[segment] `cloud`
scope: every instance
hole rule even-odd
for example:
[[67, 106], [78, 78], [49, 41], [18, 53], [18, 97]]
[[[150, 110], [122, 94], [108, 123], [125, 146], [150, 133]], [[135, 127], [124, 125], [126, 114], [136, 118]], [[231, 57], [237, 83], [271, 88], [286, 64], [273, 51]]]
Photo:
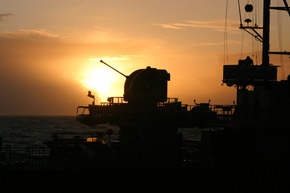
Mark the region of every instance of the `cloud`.
[[[224, 40], [223, 42], [205, 42], [201, 43], [191, 44], [193, 46], [218, 46], [223, 45], [225, 44]], [[240, 41], [228, 40], [226, 43], [229, 45], [240, 45], [241, 43]]]
[[177, 24], [157, 24], [155, 25], [159, 25], [164, 28], [173, 29], [182, 29], [182, 27]]
[[0, 31], [0, 39], [17, 39], [34, 40], [38, 40], [55, 39], [61, 37], [59, 34], [54, 34], [49, 32], [44, 29], [20, 29], [16, 31]]
[[[81, 50], [77, 45], [59, 41], [37, 41], [39, 40], [27, 41], [24, 34], [35, 33], [43, 37], [49, 37], [50, 34], [46, 35], [46, 31], [34, 32], [23, 31], [16, 34], [10, 33], [14, 39], [2, 39], [0, 49], [0, 90], [1, 94], [0, 111], [0, 115], [28, 115], [73, 114], [76, 106], [83, 100], [83, 95], [86, 91], [82, 89], [81, 85], [71, 78], [63, 77], [68, 73], [72, 74], [75, 70], [75, 66], [74, 62], [78, 62], [78, 54]], [[21, 38], [14, 38], [20, 36]]]
[[129, 58], [127, 57], [104, 57], [100, 58], [98, 57], [96, 58], [92, 57], [87, 60], [94, 61], [102, 61], [100, 60], [109, 61], [116, 61], [125, 60], [129, 60]]
[[12, 16], [14, 14], [8, 13], [0, 13], [0, 21], [2, 21], [4, 17]]
[[186, 20], [188, 21], [184, 21], [172, 23], [158, 24], [153, 24], [162, 27], [162, 28], [175, 29], [179, 30], [187, 28], [208, 28], [219, 31], [224, 31], [225, 27], [232, 29], [237, 29], [237, 23], [239, 23], [235, 20], [227, 20], [227, 24], [226, 25], [224, 20], [214, 20], [204, 21]]

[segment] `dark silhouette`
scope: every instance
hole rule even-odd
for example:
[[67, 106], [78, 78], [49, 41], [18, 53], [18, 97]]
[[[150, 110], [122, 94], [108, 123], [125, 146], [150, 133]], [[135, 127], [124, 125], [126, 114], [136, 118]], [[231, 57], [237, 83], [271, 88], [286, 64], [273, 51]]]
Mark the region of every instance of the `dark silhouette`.
[[[85, 170], [89, 170], [99, 174], [116, 175], [120, 177], [127, 175], [148, 174], [154, 175], [160, 170], [166, 174], [173, 173], [177, 171], [187, 171], [192, 176], [196, 174], [196, 170], [201, 169], [205, 176], [212, 177], [206, 169], [221, 169], [218, 178], [211, 178], [216, 180], [226, 172], [245, 172], [247, 181], [251, 176], [252, 172], [281, 168], [289, 173], [290, 169], [290, 159], [288, 155], [290, 151], [290, 120], [290, 76], [285, 80], [277, 81], [277, 66], [269, 65], [268, 56], [268, 46], [263, 48], [263, 61], [261, 65], [253, 65], [253, 61], [249, 56], [243, 60], [239, 60], [237, 65], [224, 65], [223, 82], [229, 86], [233, 86], [237, 89], [236, 102], [229, 105], [213, 105], [210, 100], [205, 103], [197, 103], [194, 99], [194, 105], [184, 104], [176, 98], [170, 98], [167, 94], [170, 75], [166, 70], [149, 67], [142, 69], [137, 69], [127, 76], [101, 61], [114, 70], [126, 77], [123, 97], [109, 97], [106, 103], [97, 104], [93, 103], [86, 106], [78, 106], [76, 110], [83, 109], [81, 113], [77, 115], [77, 120], [81, 123], [93, 127], [99, 124], [109, 124], [119, 126], [118, 140], [114, 141], [110, 138], [113, 133], [109, 130], [86, 139], [76, 135], [70, 139], [65, 139], [56, 134], [46, 143], [50, 149], [49, 161], [45, 166], [49, 169], [53, 168]], [[181, 129], [189, 129], [193, 130], [198, 128], [200, 139], [196, 140], [185, 139]], [[267, 33], [268, 27], [263, 28], [265, 35], [262, 43], [268, 45]], [[264, 10], [270, 10], [270, 0], [264, 0]], [[87, 97], [96, 98], [89, 90]], [[109, 137], [110, 141], [107, 145], [104, 141], [105, 137]], [[8, 164], [8, 168], [16, 169], [14, 165]], [[269, 15], [263, 18], [269, 20]]]
[[246, 59], [243, 60], [239, 60], [238, 64], [242, 66], [252, 66], [253, 64], [253, 60], [248, 56], [247, 55]]
[[248, 55], [245, 60], [245, 64], [249, 66], [253, 65], [253, 61]]
[[96, 96], [92, 95], [91, 91], [88, 91], [88, 95], [87, 96], [91, 98], [93, 98], [92, 105], [96, 104], [95, 103], [95, 97]]

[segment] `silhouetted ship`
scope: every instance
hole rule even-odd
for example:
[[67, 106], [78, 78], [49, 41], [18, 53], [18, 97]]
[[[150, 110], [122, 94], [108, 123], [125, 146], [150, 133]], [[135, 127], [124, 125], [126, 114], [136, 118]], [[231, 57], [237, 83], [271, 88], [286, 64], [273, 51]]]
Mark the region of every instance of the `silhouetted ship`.
[[[103, 61], [101, 62], [125, 77], [124, 94], [120, 97], [108, 97], [108, 101], [95, 104], [94, 94], [88, 91], [88, 96], [93, 99], [92, 104], [77, 107], [77, 120], [81, 123], [93, 127], [102, 124], [109, 124], [119, 127], [118, 140], [111, 141], [109, 145], [102, 141], [102, 135], [112, 135], [112, 130], [107, 130], [107, 133], [99, 135], [89, 141], [79, 138], [75, 138], [66, 141], [56, 135], [47, 143], [50, 149], [50, 156], [57, 160], [64, 161], [65, 152], [69, 152], [70, 158], [76, 159], [77, 167], [88, 168], [119, 169], [133, 172], [150, 169], [233, 168], [282, 167], [290, 167], [290, 160], [287, 155], [290, 151], [290, 110], [290, 79], [277, 81], [277, 66], [270, 64], [268, 55], [276, 53], [269, 51], [270, 9], [290, 11], [286, 0], [282, 1], [286, 5], [282, 7], [270, 7], [270, 0], [264, 0], [263, 19], [263, 27], [246, 25], [246, 27], [241, 24], [240, 28], [248, 32], [263, 43], [262, 65], [254, 65], [251, 58], [242, 59], [235, 65], [223, 65], [223, 81], [226, 85], [237, 89], [236, 103], [227, 105], [214, 105], [209, 102], [204, 103], [184, 104], [176, 98], [167, 97], [167, 84], [170, 79], [170, 75], [165, 69], [157, 69], [149, 66], [143, 69], [138, 69], [127, 76]], [[182, 133], [182, 129], [195, 130], [197, 127], [201, 133], [201, 140], [191, 140], [185, 139]], [[80, 145], [85, 146], [87, 150], [91, 152], [93, 159], [84, 158]], [[248, 3], [245, 8], [248, 13], [254, 8]], [[263, 35], [258, 34], [257, 29], [263, 29]], [[277, 52], [276, 54], [290, 54], [289, 52]]]
[[[223, 84], [237, 88], [236, 104], [230, 105], [212, 105], [208, 103], [195, 104], [194, 106], [182, 104], [177, 98], [167, 98], [167, 83], [170, 79], [170, 75], [166, 71], [149, 67], [135, 71], [126, 78], [124, 89], [124, 97], [109, 97], [108, 102], [100, 105], [90, 105], [86, 107], [89, 111], [87, 115], [82, 114], [78, 116], [78, 120], [83, 123], [92, 125], [105, 122], [109, 122], [120, 126], [120, 140], [122, 147], [127, 151], [129, 159], [133, 159], [130, 155], [138, 156], [138, 163], [149, 165], [167, 166], [174, 163], [175, 155], [181, 155], [176, 152], [186, 145], [187, 141], [181, 139], [178, 132], [178, 128], [202, 128], [202, 137], [198, 147], [200, 153], [191, 156], [199, 156], [201, 166], [224, 167], [233, 165], [240, 166], [264, 166], [268, 165], [275, 166], [288, 166], [290, 162], [286, 155], [290, 152], [289, 134], [290, 124], [289, 120], [290, 114], [290, 79], [277, 81], [277, 66], [269, 63], [269, 54], [289, 54], [289, 52], [269, 52], [270, 9], [284, 10], [290, 13], [287, 1], [283, 1], [285, 6], [281, 7], [270, 7], [270, 0], [264, 0], [263, 19], [263, 28], [257, 25], [251, 26], [249, 19], [245, 20], [248, 26], [240, 25], [240, 29], [245, 30], [263, 43], [261, 65], [254, 65], [253, 60], [249, 57], [239, 60], [237, 65], [224, 65], [223, 72]], [[253, 6], [248, 3], [245, 7], [245, 12], [252, 12]], [[258, 32], [259, 28], [263, 30], [262, 36]]]

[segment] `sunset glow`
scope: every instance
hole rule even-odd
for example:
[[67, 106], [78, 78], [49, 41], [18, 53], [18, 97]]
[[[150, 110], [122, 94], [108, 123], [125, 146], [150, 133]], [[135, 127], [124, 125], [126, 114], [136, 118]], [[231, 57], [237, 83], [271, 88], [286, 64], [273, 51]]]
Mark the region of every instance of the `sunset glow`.
[[[250, 35], [244, 33], [239, 30], [239, 19], [237, 1], [218, 1], [208, 0], [182, 1], [174, 0], [170, 1], [140, 0], [108, 1], [42, 0], [20, 1], [0, 0], [1, 7], [0, 12], [0, 88], [1, 92], [0, 115], [41, 115], [62, 114], [69, 115], [74, 114], [78, 105], [86, 105], [91, 102], [86, 96], [89, 89], [96, 97], [96, 102], [106, 101], [107, 97], [116, 96], [123, 96], [125, 78], [107, 66], [100, 63], [101, 59], [126, 75], [130, 75], [133, 71], [151, 66], [152, 68], [165, 69], [171, 76], [168, 86], [168, 97], [176, 97], [183, 103], [192, 104], [194, 99], [199, 102], [206, 102], [210, 99], [215, 104], [231, 104], [235, 99], [236, 90], [221, 84], [223, 64], [236, 64], [239, 59], [251, 55], [258, 65], [260, 55], [253, 51], [257, 46]], [[271, 33], [271, 51], [290, 51], [290, 39], [283, 38], [283, 45], [279, 45], [279, 37], [286, 37], [289, 32], [289, 18], [285, 18], [279, 26], [275, 20], [271, 22], [275, 31]], [[290, 70], [289, 57], [280, 58], [276, 56], [271, 57], [271, 63], [282, 66], [279, 73], [279, 77], [286, 78]], [[242, 7], [249, 2], [245, 0], [240, 0]], [[280, 17], [289, 17], [286, 11]], [[226, 9], [227, 11], [227, 26], [225, 26]], [[281, 26], [283, 33], [277, 32]], [[258, 25], [262, 27], [262, 23], [257, 21]], [[277, 18], [274, 14], [271, 18]], [[273, 6], [277, 3], [273, 1]]]
[[109, 71], [103, 68], [98, 68], [100, 69], [89, 69], [89, 70], [85, 72], [85, 80], [83, 80], [83, 83], [86, 88], [91, 89], [97, 92], [99, 95], [104, 96], [110, 89], [111, 85], [114, 80], [114, 75]]
[[108, 67], [103, 65], [96, 62], [96, 59], [89, 59], [90, 63], [85, 67], [84, 66], [84, 70], [82, 73], [81, 77], [80, 82], [84, 87], [85, 88], [91, 91], [97, 95], [97, 100], [98, 102], [102, 102], [106, 101], [108, 97], [109, 97], [114, 93], [117, 91], [114, 88], [114, 86], [118, 80], [118, 74], [114, 71]]

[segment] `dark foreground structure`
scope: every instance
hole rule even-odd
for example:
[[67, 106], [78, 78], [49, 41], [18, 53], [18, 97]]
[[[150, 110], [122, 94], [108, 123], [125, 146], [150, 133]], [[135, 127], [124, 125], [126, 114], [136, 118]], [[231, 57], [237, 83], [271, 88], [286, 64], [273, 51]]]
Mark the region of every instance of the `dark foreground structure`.
[[[135, 71], [128, 76], [121, 74], [126, 78], [124, 86], [124, 97], [109, 97], [108, 102], [97, 105], [93, 104], [86, 106], [79, 106], [77, 110], [84, 109], [78, 116], [78, 120], [82, 123], [93, 126], [105, 122], [120, 126], [120, 147], [124, 161], [130, 165], [135, 165], [142, 168], [179, 167], [181, 163], [188, 163], [187, 155], [183, 150], [187, 149], [194, 150], [198, 149], [198, 154], [193, 154], [190, 160], [195, 163], [199, 163], [198, 167], [225, 168], [279, 168], [289, 170], [290, 162], [288, 155], [290, 151], [290, 120], [290, 79], [277, 81], [277, 66], [270, 63], [269, 54], [290, 54], [289, 52], [269, 52], [270, 10], [274, 10], [290, 12], [287, 1], [283, 1], [284, 7], [270, 7], [270, 0], [263, 0], [263, 28], [256, 24], [251, 26], [250, 19], [246, 19], [247, 25], [240, 24], [240, 29], [244, 30], [262, 42], [262, 64], [255, 65], [250, 57], [239, 60], [237, 65], [224, 65], [223, 72], [223, 83], [230, 87], [235, 87], [237, 91], [236, 103], [231, 105], [211, 105], [210, 102], [191, 105], [183, 104], [176, 98], [167, 98], [167, 83], [170, 79], [170, 75], [166, 70], [149, 67]], [[178, 128], [201, 128], [201, 140], [197, 142], [190, 142], [183, 139]], [[245, 7], [245, 12], [252, 12], [253, 6], [248, 3]], [[263, 30], [260, 36], [258, 30]], [[197, 157], [199, 162], [194, 161]], [[90, 92], [88, 96], [92, 96]]]
[[[101, 177], [149, 176], [158, 178], [158, 174], [173, 179], [185, 177], [220, 180], [221, 173], [229, 175], [240, 176], [247, 175], [247, 179], [260, 178], [272, 172], [282, 171], [289, 175], [290, 169], [290, 79], [277, 81], [277, 66], [269, 64], [269, 54], [275, 53], [269, 51], [269, 41], [270, 9], [283, 10], [290, 12], [287, 2], [283, 0], [285, 7], [270, 7], [270, 0], [264, 0], [264, 27], [239, 25], [241, 29], [257, 33], [256, 29], [263, 29], [263, 35], [258, 35], [263, 43], [263, 53], [262, 64], [255, 66], [249, 58], [239, 61], [237, 65], [224, 65], [223, 83], [229, 86], [234, 86], [237, 90], [237, 98], [236, 103], [228, 105], [213, 105], [209, 103], [182, 104], [177, 98], [168, 98], [167, 93], [167, 83], [170, 79], [170, 75], [166, 70], [149, 67], [136, 70], [127, 76], [102, 61], [100, 61], [125, 77], [124, 92], [123, 97], [109, 97], [107, 102], [95, 104], [93, 93], [89, 91], [88, 96], [93, 98], [93, 102], [87, 106], [77, 106], [77, 119], [80, 123], [93, 127], [102, 124], [111, 124], [119, 128], [116, 138], [111, 137], [117, 132], [110, 129], [87, 138], [80, 136], [74, 136], [70, 138], [64, 138], [58, 135], [53, 135], [50, 141], [46, 141], [44, 149], [31, 149], [30, 157], [23, 162], [7, 160], [8, 151], [1, 151], [2, 165], [1, 172], [34, 171], [51, 175], [55, 173], [69, 175], [77, 171], [82, 177], [89, 173], [96, 178]], [[200, 140], [188, 140], [184, 138], [184, 131], [190, 129], [197, 130], [200, 136]], [[246, 11], [251, 11], [251, 5], [247, 4]], [[35, 152], [41, 152], [39, 157]], [[289, 55], [289, 51], [282, 53]]]

